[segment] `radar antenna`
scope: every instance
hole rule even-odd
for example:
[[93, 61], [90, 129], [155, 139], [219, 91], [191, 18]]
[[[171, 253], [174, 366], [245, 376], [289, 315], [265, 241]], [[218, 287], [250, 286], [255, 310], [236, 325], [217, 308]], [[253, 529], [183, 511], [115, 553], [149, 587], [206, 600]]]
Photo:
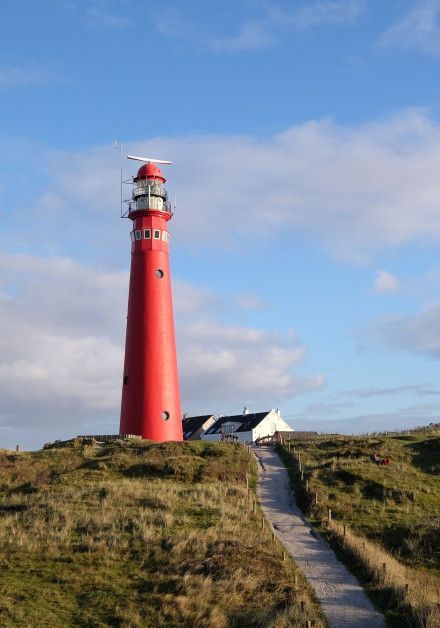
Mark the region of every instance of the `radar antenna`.
[[151, 158], [141, 157], [137, 156], [127, 155], [127, 158], [133, 160], [141, 161], [146, 162], [168, 165], [172, 165], [172, 162], [170, 161], [163, 160]]

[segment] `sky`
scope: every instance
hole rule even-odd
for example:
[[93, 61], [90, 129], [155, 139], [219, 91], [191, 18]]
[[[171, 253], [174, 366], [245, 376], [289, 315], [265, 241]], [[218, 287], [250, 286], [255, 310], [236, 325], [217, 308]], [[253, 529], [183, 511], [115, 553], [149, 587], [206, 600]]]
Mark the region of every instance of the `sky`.
[[197, 0], [1, 0], [0, 5], [0, 380], [0, 447], [39, 448], [44, 442], [89, 433], [118, 433], [130, 256], [129, 221], [120, 219], [120, 159], [113, 141], [122, 142], [124, 179], [134, 176], [137, 164], [124, 159], [130, 152], [174, 161], [164, 171], [170, 196], [177, 199], [177, 211], [170, 225], [174, 304], [183, 412], [223, 414], [278, 408], [293, 428], [350, 433], [397, 429], [439, 421], [440, 411], [440, 71], [440, 0], [225, 0], [221, 3]]

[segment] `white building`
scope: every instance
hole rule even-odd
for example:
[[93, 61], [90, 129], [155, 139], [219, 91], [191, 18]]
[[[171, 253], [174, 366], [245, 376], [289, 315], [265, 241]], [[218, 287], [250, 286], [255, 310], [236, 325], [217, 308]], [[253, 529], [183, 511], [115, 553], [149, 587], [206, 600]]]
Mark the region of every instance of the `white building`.
[[218, 418], [214, 424], [201, 436], [202, 440], [218, 441], [228, 439], [233, 437], [240, 442], [250, 443], [261, 437], [274, 435], [276, 431], [291, 431], [291, 428], [282, 418], [279, 410], [271, 409], [273, 410], [251, 414], [246, 412], [246, 407], [241, 415], [223, 416]]

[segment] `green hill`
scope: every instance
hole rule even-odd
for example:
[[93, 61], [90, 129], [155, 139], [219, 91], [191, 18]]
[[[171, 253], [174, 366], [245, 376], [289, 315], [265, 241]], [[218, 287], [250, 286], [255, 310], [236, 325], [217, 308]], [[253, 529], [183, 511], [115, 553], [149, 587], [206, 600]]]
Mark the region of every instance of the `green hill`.
[[[290, 560], [283, 560], [282, 549], [266, 527], [262, 530], [260, 511], [252, 512], [256, 468], [246, 449], [240, 445], [196, 442], [156, 444], [146, 441], [117, 441], [101, 445], [90, 440], [76, 440], [66, 444], [60, 443], [34, 453], [16, 453], [0, 450], [0, 625], [4, 628], [11, 626], [170, 626], [274, 626], [325, 626], [308, 587]], [[246, 489], [246, 477], [250, 479], [251, 492]]]
[[[375, 588], [386, 592], [385, 603], [401, 610], [408, 606], [412, 625], [437, 626], [440, 618], [440, 428], [437, 424], [425, 430], [415, 430], [405, 433], [354, 437], [344, 436], [325, 436], [292, 440], [279, 450], [287, 465], [291, 467], [291, 478], [294, 484], [299, 502], [306, 514], [318, 525], [327, 520], [329, 508], [332, 514], [332, 524], [320, 527], [341, 550], [349, 553], [368, 580], [373, 579]], [[303, 480], [296, 460], [300, 453]], [[417, 613], [422, 617], [419, 622], [413, 613]], [[389, 460], [389, 464], [380, 464], [384, 460]]]

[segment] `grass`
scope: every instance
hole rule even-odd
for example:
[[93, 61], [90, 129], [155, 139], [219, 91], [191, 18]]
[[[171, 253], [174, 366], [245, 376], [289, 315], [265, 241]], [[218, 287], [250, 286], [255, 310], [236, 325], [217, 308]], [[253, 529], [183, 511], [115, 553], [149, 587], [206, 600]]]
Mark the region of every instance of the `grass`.
[[252, 514], [245, 478], [250, 478], [250, 486], [256, 486], [256, 469], [245, 448], [235, 444], [194, 442], [156, 444], [146, 441], [118, 441], [102, 445], [83, 439], [31, 453], [12, 453], [0, 449], [0, 625], [5, 628], [12, 626], [104, 626], [145, 627], [210, 626], [214, 628], [246, 626], [282, 628], [289, 626], [326, 626], [307, 584], [292, 561], [282, 559], [282, 549], [268, 529], [261, 531], [261, 513]]
[[[408, 433], [359, 437], [324, 436], [305, 440], [293, 439], [290, 444], [291, 452], [284, 446], [280, 452], [290, 470], [291, 479], [295, 487], [299, 504], [314, 523], [318, 525], [367, 583], [367, 588], [376, 593], [380, 602], [408, 619], [411, 626], [440, 626], [440, 428], [434, 425], [427, 433], [417, 430]], [[293, 451], [293, 447], [300, 453], [304, 477], [302, 482]], [[372, 460], [373, 454], [390, 459], [390, 466], [377, 465]], [[327, 523], [328, 508], [332, 513], [332, 524]], [[315, 504], [315, 493], [319, 500]]]

